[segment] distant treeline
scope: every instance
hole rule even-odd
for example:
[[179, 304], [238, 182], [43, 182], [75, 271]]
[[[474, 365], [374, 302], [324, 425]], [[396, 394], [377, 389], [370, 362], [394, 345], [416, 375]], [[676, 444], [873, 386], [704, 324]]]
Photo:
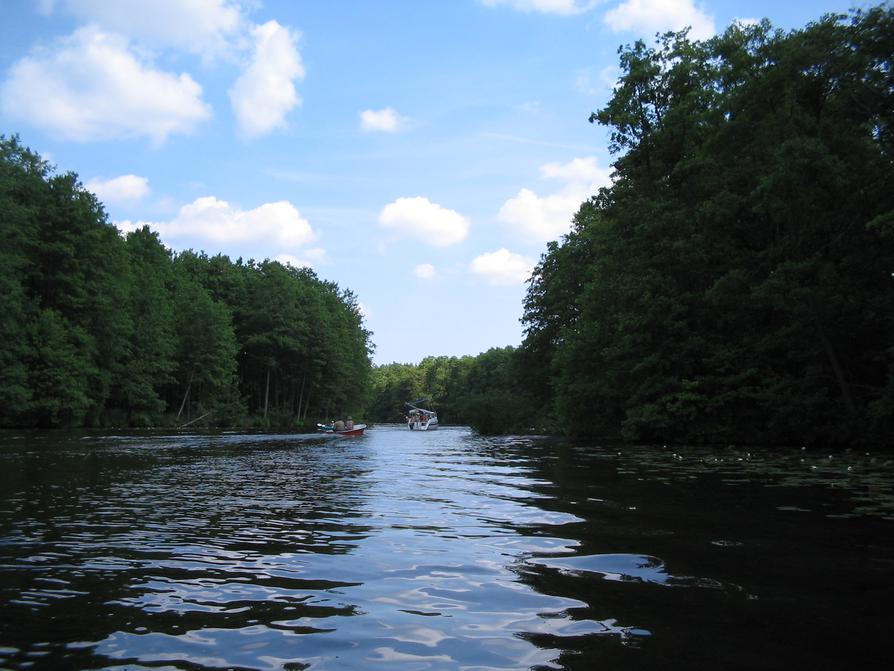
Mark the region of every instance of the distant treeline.
[[371, 341], [353, 294], [319, 278], [309, 269], [298, 269], [268, 261], [254, 263], [191, 252], [172, 254], [147, 227], [122, 236], [108, 221], [102, 206], [73, 173], [59, 174], [15, 137], [0, 138], [0, 425], [7, 427], [50, 427], [177, 424], [200, 418], [204, 424], [288, 425], [360, 409], [369, 386]]
[[[446, 375], [445, 412], [464, 422], [482, 418], [481, 428], [553, 427], [572, 434], [640, 441], [689, 441], [767, 443], [893, 443], [894, 428], [894, 10], [888, 5], [845, 16], [828, 16], [791, 34], [773, 30], [767, 22], [755, 25], [736, 24], [710, 41], [691, 42], [684, 33], [666, 34], [653, 48], [639, 42], [620, 51], [622, 74], [611, 101], [589, 119], [612, 128], [612, 151], [617, 155], [613, 185], [582, 205], [567, 236], [549, 245], [531, 279], [524, 307], [525, 340], [517, 350], [491, 351], [472, 361], [424, 361], [410, 377], [389, 369], [375, 371], [379, 399], [437, 393], [426, 377], [445, 368], [459, 378], [489, 361], [499, 362], [480, 393]], [[406, 388], [395, 394], [387, 384], [390, 375]]]
[[541, 424], [545, 413], [531, 408], [532, 399], [524, 388], [517, 368], [518, 360], [516, 347], [493, 348], [477, 356], [449, 357], [428, 357], [418, 364], [394, 363], [375, 367], [372, 376], [372, 399], [366, 411], [367, 419], [379, 422], [395, 422], [404, 420], [403, 402], [426, 398], [430, 400], [432, 409], [438, 410], [440, 424], [468, 425], [487, 433], [526, 433], [549, 430]]

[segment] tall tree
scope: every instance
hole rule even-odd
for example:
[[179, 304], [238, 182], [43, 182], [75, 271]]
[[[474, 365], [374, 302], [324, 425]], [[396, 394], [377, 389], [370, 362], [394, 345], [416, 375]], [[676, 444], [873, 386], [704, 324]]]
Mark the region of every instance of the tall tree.
[[173, 284], [173, 268], [171, 254], [161, 243], [157, 234], [145, 226], [127, 235], [125, 244], [131, 277], [127, 306], [131, 317], [132, 331], [129, 338], [130, 347], [120, 380], [116, 403], [127, 411], [129, 424], [146, 424], [165, 412], [166, 405], [160, 393], [164, 386], [173, 381], [172, 374], [176, 365], [174, 357], [176, 346], [174, 331], [175, 325], [172, 294]]
[[224, 304], [214, 301], [201, 284], [185, 269], [175, 264], [176, 297], [174, 302], [176, 342], [176, 377], [179, 399], [178, 416], [189, 415], [194, 405], [200, 410], [207, 412], [214, 410], [223, 411], [228, 415], [239, 405], [236, 374], [236, 360], [237, 346], [230, 309]]
[[32, 237], [37, 203], [45, 197], [47, 176], [50, 170], [49, 165], [36, 154], [22, 146], [17, 135], [10, 138], [0, 136], [0, 236], [3, 242], [0, 246], [0, 424], [7, 426], [25, 423], [33, 395], [29, 382], [28, 360], [29, 352], [29, 326], [35, 320], [35, 308], [27, 293], [23, 281], [30, 263], [29, 253], [33, 248]]
[[[1, 197], [6, 207], [3, 226], [8, 243], [3, 281], [8, 311], [4, 310], [3, 330], [19, 336], [7, 342], [4, 391], [12, 407], [20, 408], [16, 422], [50, 424], [96, 424], [103, 421], [113, 382], [127, 353], [128, 315], [117, 308], [126, 301], [128, 276], [122, 241], [95, 197], [84, 189], [73, 172], [55, 176], [47, 165], [14, 139], [1, 140], [3, 165]], [[21, 364], [24, 360], [29, 367], [24, 378]], [[57, 411], [57, 400], [67, 410]]]

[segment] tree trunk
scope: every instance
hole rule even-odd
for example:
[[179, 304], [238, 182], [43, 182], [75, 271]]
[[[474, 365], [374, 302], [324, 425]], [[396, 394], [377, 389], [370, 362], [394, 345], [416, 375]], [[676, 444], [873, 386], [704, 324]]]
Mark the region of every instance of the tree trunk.
[[267, 368], [265, 389], [264, 408], [263, 418], [267, 418], [269, 398], [270, 376], [270, 367], [269, 364]]
[[179, 427], [181, 429], [194, 423], [197, 422], [211, 414], [212, 411], [208, 411], [208, 412], [193, 420], [187, 422]]
[[[304, 415], [302, 421], [306, 420], [307, 413], [308, 413], [310, 402], [310, 395], [308, 392], [308, 395], [305, 401]], [[325, 417], [324, 420], [326, 419]]]
[[299, 421], [303, 422], [302, 413], [304, 396], [304, 392], [306, 377], [306, 372], [302, 378], [298, 400], [298, 411], [297, 413]]
[[188, 383], [187, 388], [177, 415], [178, 419], [179, 419], [187, 402], [190, 393], [192, 380], [193, 380], [193, 374], [191, 371]]
[[845, 377], [844, 372], [833, 346], [826, 333], [814, 304], [812, 308], [813, 315], [819, 337], [831, 366], [849, 416], [852, 418], [857, 415], [857, 409], [848, 383]]
[[290, 382], [288, 386], [288, 409], [289, 415], [291, 420], [294, 420], [296, 413], [297, 389], [295, 382]]

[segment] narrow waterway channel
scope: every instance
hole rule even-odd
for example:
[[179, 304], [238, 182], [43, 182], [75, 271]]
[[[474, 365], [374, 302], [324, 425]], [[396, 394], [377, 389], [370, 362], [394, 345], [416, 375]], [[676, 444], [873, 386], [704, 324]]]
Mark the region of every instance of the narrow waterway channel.
[[0, 669], [632, 669], [659, 668], [785, 669], [863, 668], [888, 656], [894, 577], [894, 455], [870, 452], [597, 446], [534, 438], [484, 438], [457, 427], [422, 433], [378, 425], [358, 439], [281, 435], [73, 435], [0, 434]]

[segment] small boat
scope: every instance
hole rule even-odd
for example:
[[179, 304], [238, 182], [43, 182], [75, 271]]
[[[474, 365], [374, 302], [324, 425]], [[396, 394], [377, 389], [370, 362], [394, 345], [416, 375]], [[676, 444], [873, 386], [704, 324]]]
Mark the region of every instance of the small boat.
[[362, 436], [367, 425], [365, 424], [355, 424], [350, 428], [346, 428], [338, 431], [333, 424], [322, 424], [318, 423], [317, 426], [318, 431], [345, 437]]
[[433, 411], [418, 406], [428, 403], [427, 399], [421, 399], [412, 403], [404, 403], [407, 410], [407, 424], [409, 429], [425, 431], [436, 430], [438, 427], [438, 421], [437, 414]]
[[332, 431], [337, 435], [347, 437], [362, 436], [366, 427], [366, 424], [355, 424], [352, 429], [338, 430]]

